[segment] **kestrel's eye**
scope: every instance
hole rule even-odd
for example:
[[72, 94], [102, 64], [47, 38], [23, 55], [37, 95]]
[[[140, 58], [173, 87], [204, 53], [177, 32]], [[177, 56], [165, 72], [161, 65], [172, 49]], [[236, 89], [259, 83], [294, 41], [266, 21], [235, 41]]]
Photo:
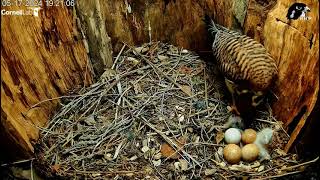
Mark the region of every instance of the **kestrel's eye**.
[[297, 11], [298, 10], [302, 10], [302, 7], [298, 6], [296, 6]]

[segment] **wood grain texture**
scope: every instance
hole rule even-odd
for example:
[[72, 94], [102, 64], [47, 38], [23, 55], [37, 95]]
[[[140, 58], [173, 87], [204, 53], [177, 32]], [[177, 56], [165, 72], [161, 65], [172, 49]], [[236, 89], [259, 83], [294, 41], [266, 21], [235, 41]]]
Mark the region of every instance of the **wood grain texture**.
[[284, 13], [294, 2], [287, 0], [279, 0], [273, 9], [268, 13], [263, 30], [264, 44], [277, 61], [279, 69], [279, 79], [274, 91], [278, 97], [278, 101], [275, 102], [272, 107], [277, 119], [283, 121], [288, 128], [291, 138], [284, 150], [288, 151], [303, 127], [315, 105], [319, 89], [319, 14], [319, 1], [315, 0], [305, 0], [304, 2], [311, 10], [310, 14], [311, 20], [306, 21], [304, 20], [287, 20]]
[[[7, 140], [14, 141], [10, 143], [19, 144], [21, 149], [26, 153], [30, 155], [33, 151], [33, 145], [38, 138], [39, 132], [38, 127], [43, 127], [58, 103], [58, 101], [49, 101], [41, 104], [37, 107], [30, 109], [31, 106], [41, 101], [63, 95], [68, 91], [78, 86], [86, 85], [92, 82], [91, 72], [88, 67], [88, 57], [81, 39], [78, 39], [78, 34], [72, 16], [72, 11], [65, 8], [60, 7], [56, 8], [48, 8], [41, 10], [39, 17], [29, 16], [1, 16], [1, 123], [6, 132]], [[20, 7], [5, 7], [6, 10], [24, 9]]]
[[167, 42], [189, 49], [196, 50], [209, 50], [205, 26], [202, 20], [204, 13], [217, 14], [217, 22], [230, 26], [232, 25], [232, 1], [218, 1], [204, 0], [200, 1], [192, 0], [170, 0], [166, 1], [160, 0], [149, 1], [139, 0], [132, 0], [122, 1], [113, 0], [109, 1], [104, 1], [100, 0], [101, 10], [106, 20], [106, 29], [110, 37], [115, 52], [118, 52], [122, 46], [122, 42], [125, 42], [131, 45], [139, 44], [150, 41], [149, 31], [151, 34], [151, 40]]
[[103, 73], [106, 68], [111, 68], [113, 63], [112, 54], [112, 49], [111, 40], [106, 31], [105, 22], [105, 18], [102, 13], [100, 4], [99, 0], [93, 0], [91, 1], [78, 1], [76, 8], [77, 8], [77, 14], [79, 18], [79, 25], [83, 31], [82, 33], [84, 34], [86, 38], [84, 38], [88, 44], [88, 48], [91, 59], [94, 59], [93, 64], [94, 71], [96, 76], [99, 77]]

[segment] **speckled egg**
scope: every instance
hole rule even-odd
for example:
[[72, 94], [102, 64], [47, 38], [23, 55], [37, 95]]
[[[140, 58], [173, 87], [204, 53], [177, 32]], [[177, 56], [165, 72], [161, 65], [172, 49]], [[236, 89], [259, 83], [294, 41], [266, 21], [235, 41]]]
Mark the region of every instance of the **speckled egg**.
[[245, 144], [249, 144], [253, 143], [256, 139], [257, 135], [257, 132], [255, 130], [251, 129], [247, 129], [242, 133], [241, 138], [243, 143]]
[[229, 144], [224, 148], [223, 153], [224, 158], [228, 163], [233, 164], [235, 164], [239, 162], [241, 159], [241, 149], [238, 145], [234, 144]]
[[257, 145], [253, 144], [248, 144], [244, 146], [241, 151], [242, 157], [243, 160], [248, 162], [252, 162], [252, 161], [256, 160], [259, 155], [259, 149]]

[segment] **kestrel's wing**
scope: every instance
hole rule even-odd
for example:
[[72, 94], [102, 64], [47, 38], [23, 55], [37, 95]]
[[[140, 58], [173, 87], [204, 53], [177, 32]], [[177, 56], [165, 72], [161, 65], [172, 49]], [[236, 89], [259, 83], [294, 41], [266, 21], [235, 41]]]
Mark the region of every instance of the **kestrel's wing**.
[[213, 52], [217, 59], [220, 66], [222, 72], [228, 77], [232, 80], [239, 81], [249, 81], [254, 88], [261, 89], [267, 88], [271, 82], [271, 80], [276, 73], [276, 66], [274, 61], [271, 57], [266, 51], [262, 44], [259, 43], [247, 36], [231, 31], [226, 32], [224, 31], [217, 32], [215, 40], [213, 44]]

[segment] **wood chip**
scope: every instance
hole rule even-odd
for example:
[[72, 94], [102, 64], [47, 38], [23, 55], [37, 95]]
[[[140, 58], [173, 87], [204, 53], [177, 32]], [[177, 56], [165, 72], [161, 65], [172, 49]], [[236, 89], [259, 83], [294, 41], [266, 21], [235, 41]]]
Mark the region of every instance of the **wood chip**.
[[157, 58], [161, 61], [163, 61], [169, 59], [169, 57], [167, 56], [162, 55], [158, 55]]
[[215, 137], [216, 143], [219, 144], [224, 138], [224, 132], [222, 131], [218, 131]]
[[263, 165], [261, 166], [257, 169], [257, 172], [261, 172], [265, 169]]
[[133, 156], [128, 160], [132, 161], [135, 161], [138, 157], [135, 155]]
[[151, 149], [147, 146], [143, 146], [141, 150], [144, 154], [145, 153], [149, 151]]
[[[161, 145], [161, 153], [163, 156], [164, 157], [172, 159], [178, 159], [180, 156], [169, 144], [165, 143]], [[182, 147], [186, 142], [185, 138], [181, 137], [180, 137], [176, 143], [179, 146], [177, 147]]]
[[214, 172], [215, 174], [217, 170], [215, 169], [206, 169], [204, 173], [205, 173], [206, 176], [209, 176], [214, 174]]
[[159, 160], [153, 160], [152, 162], [155, 167], [162, 165], [161, 164], [161, 159], [157, 159]]
[[189, 96], [191, 97], [192, 96], [192, 92], [190, 86], [184, 85], [180, 85], [180, 89]]
[[188, 162], [187, 161], [183, 159], [179, 159], [180, 165], [182, 171], [186, 171], [188, 168]]

